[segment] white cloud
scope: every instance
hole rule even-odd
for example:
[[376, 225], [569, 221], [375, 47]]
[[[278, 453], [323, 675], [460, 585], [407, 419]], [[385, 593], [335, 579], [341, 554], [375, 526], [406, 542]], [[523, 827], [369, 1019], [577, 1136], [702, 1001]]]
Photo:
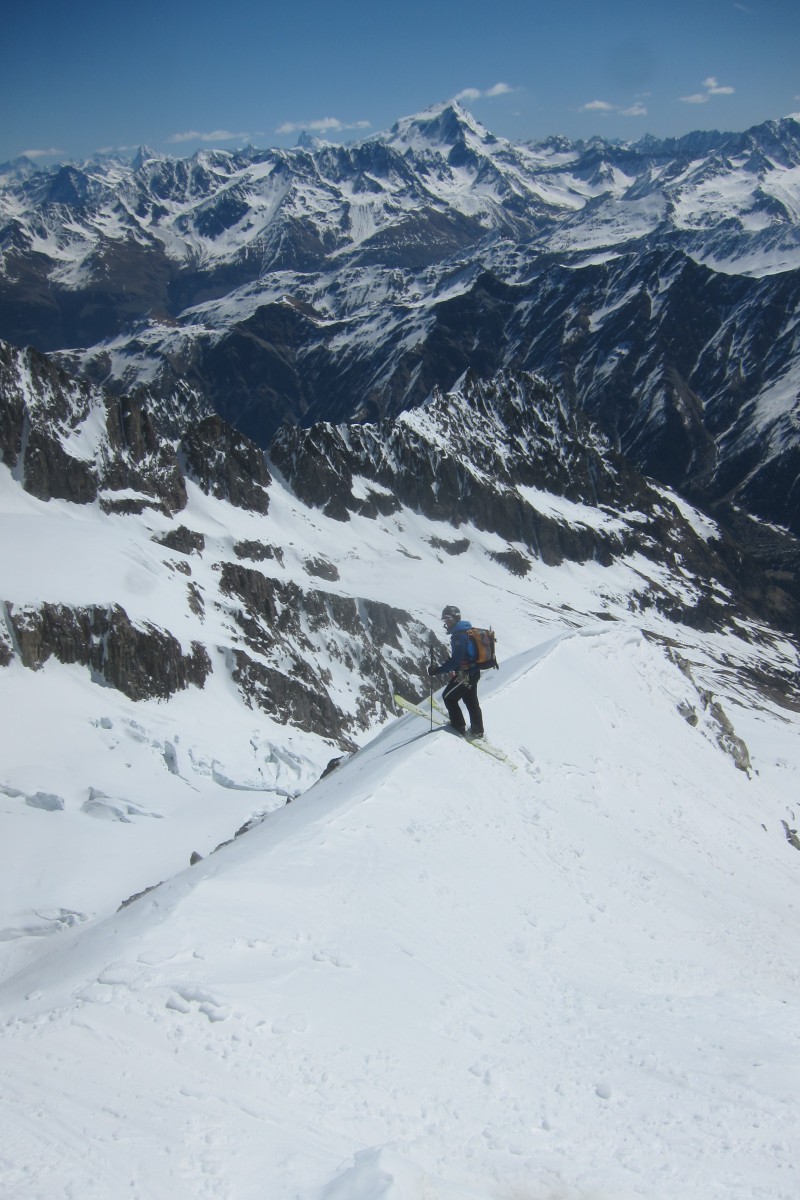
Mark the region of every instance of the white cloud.
[[169, 144], [177, 144], [195, 141], [211, 142], [234, 141], [247, 141], [251, 135], [247, 133], [236, 133], [225, 130], [216, 130], [211, 132], [189, 131], [173, 134], [166, 139]]
[[713, 95], [720, 94], [733, 94], [735, 90], [733, 87], [719, 85], [718, 80], [714, 77], [709, 77], [704, 81], [703, 86], [707, 88], [709, 93]]
[[690, 104], [706, 104], [712, 95], [730, 95], [735, 93], [735, 88], [727, 85], [720, 85], [716, 77], [710, 76], [704, 80], [702, 86], [707, 90], [704, 92], [680, 97], [682, 102]]
[[338, 133], [350, 130], [361, 130], [370, 128], [370, 122], [363, 120], [347, 123], [332, 117], [328, 117], [309, 121], [288, 121], [281, 124], [275, 132], [279, 134], [291, 134], [306, 131], [320, 134], [331, 133]]
[[509, 94], [518, 90], [504, 82], [498, 82], [487, 89], [481, 89], [470, 87], [463, 89], [452, 98], [457, 101], [475, 101], [484, 98], [494, 98], [498, 96]]
[[594, 100], [583, 105], [579, 111], [593, 111], [608, 114], [614, 113], [621, 116], [630, 117], [637, 117], [646, 116], [648, 112], [647, 107], [637, 100], [631, 105], [626, 107], [614, 105], [608, 102], [601, 100]]
[[23, 156], [33, 159], [44, 157], [55, 157], [64, 156], [65, 152], [63, 150], [53, 147], [46, 149], [30, 149], [23, 151]]
[[585, 104], [581, 107], [581, 111], [594, 111], [611, 112], [615, 111], [614, 106], [604, 101], [599, 100], [595, 100]]
[[637, 102], [627, 108], [619, 109], [620, 115], [624, 116], [637, 117], [647, 116], [648, 112], [647, 107], [640, 102]]

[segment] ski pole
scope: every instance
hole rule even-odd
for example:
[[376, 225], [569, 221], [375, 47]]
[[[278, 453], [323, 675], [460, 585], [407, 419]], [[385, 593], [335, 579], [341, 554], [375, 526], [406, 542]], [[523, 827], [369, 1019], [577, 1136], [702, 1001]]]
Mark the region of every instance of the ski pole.
[[[430, 699], [430, 729], [433, 730], [433, 676], [429, 675]], [[432, 669], [434, 664], [433, 651], [433, 645], [429, 643], [430, 666]]]

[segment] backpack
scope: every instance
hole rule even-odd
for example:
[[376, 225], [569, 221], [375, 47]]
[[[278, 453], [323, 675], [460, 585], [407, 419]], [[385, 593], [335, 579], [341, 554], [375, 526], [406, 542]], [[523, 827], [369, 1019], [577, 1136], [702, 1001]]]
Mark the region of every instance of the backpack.
[[496, 638], [493, 630], [476, 627], [473, 627], [466, 631], [470, 661], [470, 666], [483, 670], [492, 668], [499, 669], [496, 659]]

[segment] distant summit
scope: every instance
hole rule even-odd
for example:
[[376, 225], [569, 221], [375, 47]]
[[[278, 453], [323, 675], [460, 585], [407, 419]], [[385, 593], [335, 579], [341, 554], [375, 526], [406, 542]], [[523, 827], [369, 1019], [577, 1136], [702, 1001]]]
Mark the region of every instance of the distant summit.
[[476, 142], [482, 145], [494, 145], [499, 140], [456, 101], [449, 101], [431, 107], [418, 114], [401, 119], [392, 128], [386, 142], [396, 148], [403, 147], [414, 150], [424, 147], [448, 146], [452, 147]]
[[0, 164], [0, 182], [22, 182], [38, 171], [39, 167], [31, 158], [25, 155], [21, 155], [12, 160]]
[[132, 160], [132, 165], [134, 170], [138, 170], [147, 162], [153, 160], [157, 160], [164, 157], [147, 145], [141, 145], [138, 149]]

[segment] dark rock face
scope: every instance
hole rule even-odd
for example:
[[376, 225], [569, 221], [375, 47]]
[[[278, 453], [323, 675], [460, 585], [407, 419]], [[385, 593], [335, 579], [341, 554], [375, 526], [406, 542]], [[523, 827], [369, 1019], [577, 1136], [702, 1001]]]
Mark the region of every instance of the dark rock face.
[[[365, 599], [358, 600], [314, 589], [306, 591], [294, 583], [275, 580], [248, 566], [231, 562], [221, 564], [220, 593], [231, 601], [228, 611], [238, 627], [245, 648], [235, 651], [234, 677], [248, 703], [281, 720], [287, 720], [305, 730], [324, 732], [352, 748], [348, 734], [367, 727], [376, 714], [387, 715], [393, 711], [392, 693], [417, 685], [426, 673], [428, 630], [400, 609]], [[355, 710], [345, 712], [331, 693], [332, 680], [331, 667], [338, 661], [351, 676], [356, 693]]]
[[141, 402], [122, 398], [116, 403], [109, 402], [106, 426], [109, 450], [102, 482], [105, 489], [114, 492], [130, 489], [143, 492], [146, 504], [150, 495], [154, 495], [160, 500], [162, 509], [170, 514], [180, 511], [186, 504], [185, 484], [172, 446], [156, 429], [150, 412]]
[[308, 574], [333, 582], [337, 581], [340, 577], [338, 569], [333, 563], [326, 559], [321, 557], [313, 557], [305, 560], [304, 566]]
[[271, 667], [239, 650], [235, 650], [232, 675], [248, 705], [257, 708], [269, 716], [307, 731], [316, 732], [325, 731], [350, 749], [355, 749], [355, 744], [343, 736], [341, 716], [323, 688], [310, 672], [304, 670], [302, 679]]
[[[302, 501], [342, 521], [357, 513], [372, 517], [402, 505], [459, 529], [468, 523], [506, 539], [509, 549], [494, 554], [494, 560], [514, 575], [525, 575], [537, 559], [548, 565], [593, 559], [605, 565], [633, 551], [676, 568], [682, 561], [701, 578], [719, 581], [735, 598], [730, 602], [711, 584], [688, 602], [644, 588], [638, 602], [643, 608], [653, 605], [678, 622], [706, 629], [723, 628], [740, 611], [794, 631], [800, 624], [800, 570], [795, 539], [786, 533], [781, 544], [785, 571], [764, 573], [765, 555], [775, 551], [778, 534], [772, 537], [769, 550], [752, 556], [749, 541], [757, 548], [763, 526], [740, 515], [733, 535], [724, 531], [725, 510], [720, 538], [710, 542], [700, 536], [663, 491], [640, 474], [581, 413], [576, 413], [547, 382], [523, 372], [503, 372], [489, 383], [468, 377], [461, 391], [435, 397], [430, 403], [393, 421], [343, 427], [324, 424], [306, 430], [283, 428], [269, 447], [272, 460]], [[463, 538], [441, 547], [445, 553], [458, 553], [467, 547]], [[552, 496], [563, 497], [563, 512], [552, 510]]]
[[158, 543], [185, 555], [189, 555], [202, 552], [205, 547], [205, 538], [203, 534], [181, 525], [169, 531], [160, 537], [154, 538]]
[[[0, 667], [7, 666], [11, 663], [14, 653], [14, 648], [11, 639], [6, 628], [0, 625]], [[5, 612], [5, 606], [0, 604], [0, 608]]]
[[435, 549], [442, 550], [450, 556], [457, 556], [466, 552], [469, 547], [469, 539], [465, 538], [457, 539], [443, 539], [436, 537], [430, 538], [430, 543]]
[[52, 656], [64, 664], [77, 663], [89, 667], [97, 681], [117, 689], [133, 700], [165, 698], [190, 686], [202, 687], [212, 667], [205, 648], [195, 642], [186, 655], [177, 640], [168, 632], [148, 623], [143, 626], [134, 625], [120, 606], [72, 608], [63, 605], [43, 604], [36, 607], [6, 607], [22, 663], [33, 670], [40, 667]]
[[[606, 556], [623, 548], [621, 534], [584, 523], [559, 521], [525, 497], [526, 490], [560, 494], [571, 504], [629, 506], [643, 499], [652, 507], [645, 483], [580, 416], [570, 412], [552, 388], [536, 376], [505, 373], [489, 384], [468, 378], [461, 393], [437, 396], [430, 404], [396, 421], [341, 427], [321, 424], [308, 430], [282, 429], [270, 447], [270, 456], [304, 503], [323, 508], [327, 515], [346, 520], [351, 512], [371, 516], [405, 505], [431, 518], [447, 522], [458, 528], [468, 522], [524, 546], [547, 564]], [[371, 483], [366, 499], [353, 493], [354, 476]], [[465, 548], [463, 540], [447, 552], [456, 553]]]
[[[270, 478], [261, 449], [216, 415], [192, 421], [193, 403], [182, 420], [171, 410], [166, 421], [158, 423], [142, 400], [114, 396], [83, 381], [76, 381], [35, 350], [19, 351], [0, 341], [0, 452], [5, 463], [20, 477], [26, 490], [41, 500], [64, 499], [77, 503], [99, 502], [106, 512], [139, 513], [150, 506], [171, 516], [186, 507], [185, 471], [206, 493], [252, 511], [267, 513]], [[182, 431], [181, 454], [176, 451], [170, 431], [178, 423]]]
[[188, 475], [208, 494], [227, 501], [238, 507], [261, 513], [268, 512], [269, 501], [267, 490], [271, 482], [262, 451], [251, 441], [218, 417], [212, 416], [192, 426], [182, 442]]
[[4, 342], [0, 342], [0, 380], [2, 384], [0, 411], [0, 454], [4, 462], [13, 470], [20, 458], [26, 409], [24, 391], [16, 370], [19, 353]]
[[[4, 461], [21, 479], [26, 491], [42, 500], [64, 499], [77, 503], [89, 503], [99, 498], [105, 510], [139, 511], [153, 506], [171, 515], [186, 504], [185, 486], [172, 445], [158, 433], [147, 410], [137, 401], [113, 398], [86, 383], [75, 381], [35, 351], [18, 351], [0, 342], [0, 451]], [[121, 498], [119, 493], [136, 493]]]
[[284, 557], [282, 548], [252, 540], [246, 540], [234, 544], [234, 553], [240, 558], [244, 558], [259, 562], [267, 560], [274, 560], [283, 565]]

